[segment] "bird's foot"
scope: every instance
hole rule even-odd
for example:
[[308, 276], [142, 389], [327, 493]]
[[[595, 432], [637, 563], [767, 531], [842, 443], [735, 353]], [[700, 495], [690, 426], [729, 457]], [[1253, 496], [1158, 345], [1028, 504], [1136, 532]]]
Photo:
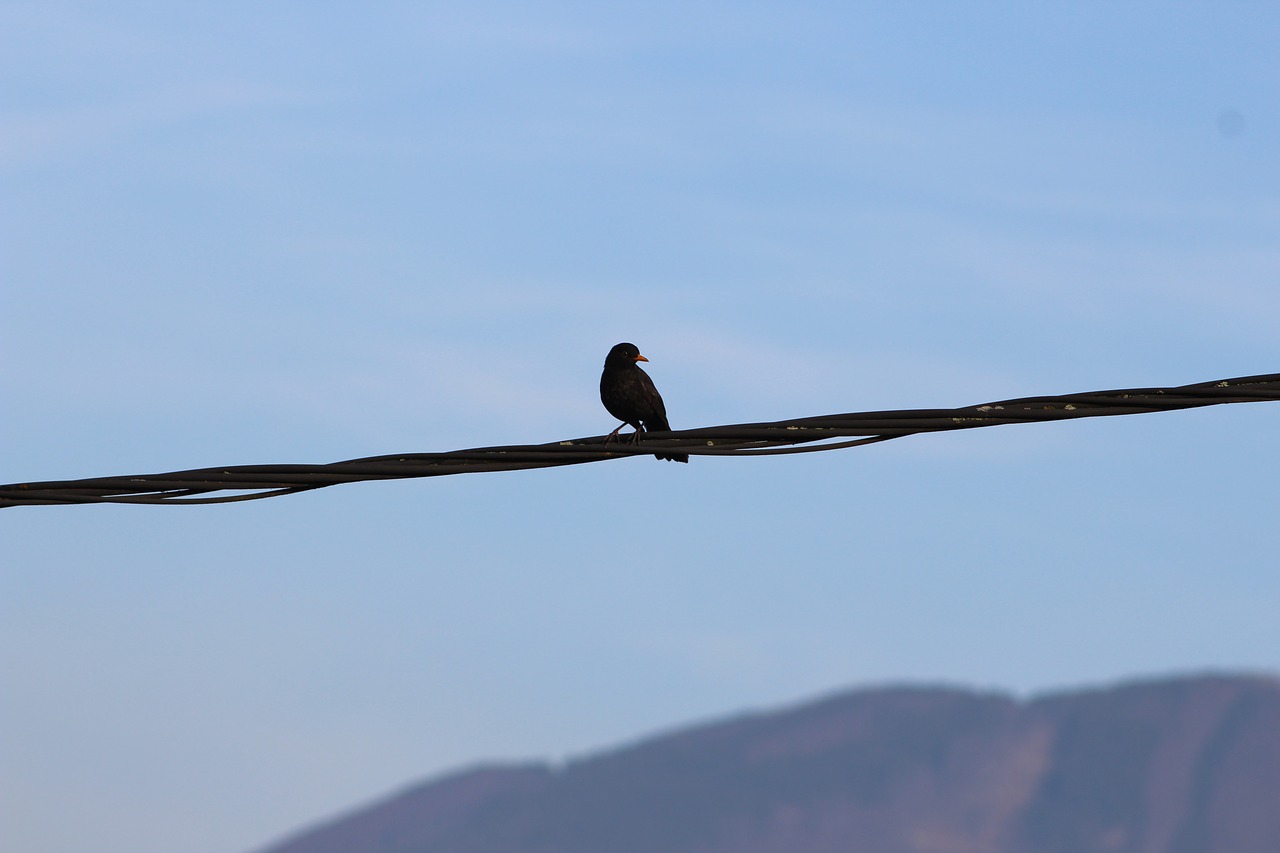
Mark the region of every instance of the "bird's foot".
[[638, 429], [634, 432], [626, 436], [620, 434], [621, 430], [629, 424], [623, 423], [605, 437], [605, 446], [616, 440], [621, 442], [625, 440], [627, 444], [638, 444], [640, 434], [642, 430]]

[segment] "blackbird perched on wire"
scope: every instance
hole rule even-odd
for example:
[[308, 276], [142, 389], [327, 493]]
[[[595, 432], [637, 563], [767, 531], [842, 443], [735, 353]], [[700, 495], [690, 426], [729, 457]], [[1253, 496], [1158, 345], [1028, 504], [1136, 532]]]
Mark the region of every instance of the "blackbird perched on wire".
[[[649, 430], [666, 431], [671, 430], [662, 398], [648, 374], [639, 367], [638, 362], [647, 360], [633, 343], [619, 343], [611, 349], [605, 361], [600, 384], [601, 401], [609, 413], [623, 422], [610, 434], [609, 439], [616, 438], [625, 424], [634, 427], [635, 431], [631, 438], [631, 442], [638, 442], [641, 433]], [[657, 459], [687, 463], [690, 459], [685, 453], [654, 453]]]

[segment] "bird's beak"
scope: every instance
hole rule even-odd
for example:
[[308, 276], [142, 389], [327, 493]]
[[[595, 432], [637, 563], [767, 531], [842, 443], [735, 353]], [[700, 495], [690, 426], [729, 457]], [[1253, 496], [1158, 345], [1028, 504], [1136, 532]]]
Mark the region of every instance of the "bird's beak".
[[646, 362], [650, 361], [646, 357], [640, 354], [636, 354], [635, 361], [639, 362], [641, 361]]

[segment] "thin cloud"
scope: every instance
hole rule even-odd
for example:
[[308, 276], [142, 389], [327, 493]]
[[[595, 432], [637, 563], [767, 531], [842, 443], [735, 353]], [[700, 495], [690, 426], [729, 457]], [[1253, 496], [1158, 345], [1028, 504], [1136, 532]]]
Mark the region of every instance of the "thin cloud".
[[5, 133], [0, 138], [0, 169], [10, 170], [41, 165], [80, 156], [92, 150], [138, 138], [193, 118], [218, 116], [251, 108], [304, 103], [314, 98], [297, 90], [233, 82], [212, 82], [154, 91], [131, 99], [115, 100], [55, 109], [20, 111], [7, 117]]

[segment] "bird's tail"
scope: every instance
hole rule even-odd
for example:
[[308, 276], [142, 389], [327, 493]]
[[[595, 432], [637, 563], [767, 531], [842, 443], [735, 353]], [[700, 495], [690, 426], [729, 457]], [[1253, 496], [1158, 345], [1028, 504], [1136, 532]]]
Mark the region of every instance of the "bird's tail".
[[[663, 417], [650, 419], [651, 420], [645, 424], [646, 432], [650, 430], [667, 431], [671, 430], [670, 423]], [[686, 463], [690, 462], [688, 454], [680, 453], [673, 453], [667, 454], [655, 453], [655, 458], [659, 460]]]

